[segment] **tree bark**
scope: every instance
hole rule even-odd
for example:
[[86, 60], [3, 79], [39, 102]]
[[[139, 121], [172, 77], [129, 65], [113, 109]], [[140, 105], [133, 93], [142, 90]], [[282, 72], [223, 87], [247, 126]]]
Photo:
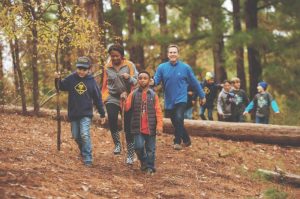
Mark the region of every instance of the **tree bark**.
[[20, 65], [19, 47], [19, 42], [17, 38], [15, 36], [14, 46], [15, 60], [16, 64], [16, 68], [18, 76], [19, 84], [20, 88], [19, 86], [20, 95], [21, 95], [22, 111], [23, 115], [27, 114], [26, 96], [25, 92], [23, 76]]
[[[197, 33], [198, 23], [198, 18], [199, 20], [198, 13], [200, 11], [196, 10], [192, 10], [190, 16], [190, 35], [193, 35]], [[195, 68], [196, 66], [197, 50], [195, 50], [195, 46], [196, 42], [192, 41], [190, 43], [192, 51], [190, 53], [189, 58], [187, 62], [190, 66]]]
[[23, 0], [23, 4], [26, 11], [31, 17], [32, 22], [30, 27], [32, 36], [32, 40], [31, 42], [32, 46], [31, 51], [32, 56], [31, 63], [33, 79], [33, 88], [32, 86], [33, 92], [33, 101], [34, 111], [36, 115], [38, 115], [39, 109], [39, 76], [37, 63], [38, 57], [38, 40], [37, 21], [37, 14], [34, 8], [29, 0]]
[[4, 100], [4, 75], [3, 68], [4, 70], [3, 63], [3, 57], [2, 53], [3, 47], [1, 42], [0, 45], [0, 105], [3, 105], [5, 103]]
[[[185, 120], [184, 123], [186, 129], [189, 135], [193, 136], [210, 137], [217, 137], [223, 139], [228, 139], [240, 141], [250, 141], [260, 143], [276, 144], [280, 145], [289, 146], [300, 146], [300, 127], [295, 126], [272, 125], [249, 123], [234, 123], [214, 121], [192, 120]], [[170, 134], [174, 134], [174, 129], [170, 119], [165, 118], [163, 119], [164, 127], [164, 133]], [[51, 117], [56, 120], [56, 111], [49, 109], [41, 109], [40, 116], [47, 117]], [[4, 108], [0, 110], [7, 113], [12, 113], [14, 114], [20, 112], [20, 108], [13, 106], [4, 106]], [[64, 121], [67, 121], [67, 111], [62, 111], [61, 116]], [[100, 123], [98, 118], [92, 118], [98, 122], [94, 123]], [[107, 122], [103, 127], [109, 128]], [[33, 115], [33, 111], [29, 111], [29, 115]], [[122, 123], [119, 117], [119, 125]]]
[[222, 13], [220, 0], [215, 2], [212, 2], [213, 15], [211, 18], [212, 27], [213, 41], [212, 47], [214, 64], [215, 78], [216, 82], [220, 83], [227, 79], [227, 74], [225, 69], [224, 48], [224, 35], [223, 37], [224, 29], [224, 24], [223, 26], [224, 17]]
[[16, 99], [19, 95], [20, 94], [19, 89], [20, 85], [19, 87], [19, 80], [17, 71], [16, 56], [15, 52], [15, 48], [14, 44], [12, 40], [9, 41], [10, 45], [11, 53], [13, 66], [14, 82], [16, 96], [15, 94]]
[[[115, 23], [112, 24], [112, 27], [114, 35], [114, 43], [119, 43], [117, 44], [123, 45], [123, 39], [122, 30], [123, 28], [121, 24], [117, 24], [116, 21], [114, 21]], [[120, 2], [120, 0], [114, 0], [112, 2], [112, 6], [113, 12], [115, 15], [119, 15], [117, 14], [121, 13]]]
[[[262, 70], [260, 56], [258, 49], [257, 49], [254, 45], [250, 44], [247, 46], [248, 58], [249, 70], [250, 90], [250, 97], [253, 98], [257, 91], [257, 85], [260, 80], [261, 80], [262, 76]], [[258, 10], [257, 6], [258, 0], [246, 0], [245, 3], [245, 14], [246, 28], [249, 33], [250, 33], [257, 29], [258, 27], [258, 21], [257, 16]]]
[[[140, 69], [145, 69], [144, 56], [144, 49], [142, 44], [138, 42], [134, 42], [136, 43], [136, 59], [135, 63], [139, 66], [136, 67]], [[136, 29], [136, 33], [142, 33], [143, 31], [141, 16], [142, 16], [141, 1], [142, 0], [136, 0], [136, 6], [137, 4], [135, 11], [135, 15]]]
[[298, 187], [300, 187], [300, 176], [295, 174], [290, 173], [280, 172], [273, 171], [262, 169], [258, 169], [258, 172], [262, 174], [268, 178], [266, 179], [270, 179], [275, 181], [278, 182], [286, 184], [286, 183], [294, 185]]
[[[242, 44], [235, 49], [237, 73], [237, 77], [240, 78], [241, 82], [241, 88], [244, 90], [246, 90], [246, 79], [245, 75], [244, 58], [244, 50]], [[232, 1], [233, 9], [233, 21], [234, 33], [239, 33], [242, 31], [241, 24], [241, 19], [240, 4], [240, 0], [230, 0]]]
[[[159, 0], [159, 19], [160, 29], [160, 33], [162, 37], [166, 37], [168, 33], [167, 26], [167, 9], [166, 11], [167, 0]], [[164, 62], [168, 60], [167, 53], [167, 51], [168, 43], [164, 42], [161, 42], [160, 49], [160, 54], [161, 62]]]
[[127, 16], [128, 34], [128, 46], [130, 58], [131, 61], [136, 62], [136, 51], [135, 46], [132, 39], [134, 35], [134, 16], [133, 5], [132, 0], [126, 0], [127, 12]]

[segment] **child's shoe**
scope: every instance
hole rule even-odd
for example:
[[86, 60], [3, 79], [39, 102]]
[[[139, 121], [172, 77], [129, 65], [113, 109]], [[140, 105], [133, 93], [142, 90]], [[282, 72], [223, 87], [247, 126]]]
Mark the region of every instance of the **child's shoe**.
[[115, 147], [114, 151], [113, 151], [115, 155], [117, 155], [121, 153], [121, 145], [119, 143], [115, 145]]

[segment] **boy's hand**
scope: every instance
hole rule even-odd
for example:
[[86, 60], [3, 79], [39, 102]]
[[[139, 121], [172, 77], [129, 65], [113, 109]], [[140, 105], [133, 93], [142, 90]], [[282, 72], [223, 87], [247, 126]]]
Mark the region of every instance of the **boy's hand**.
[[244, 116], [248, 114], [249, 113], [245, 111], [243, 114]]
[[61, 77], [61, 73], [59, 72], [55, 72], [54, 75], [55, 73], [55, 78], [60, 78]]
[[124, 100], [127, 98], [127, 92], [125, 90], [122, 94], [121, 92], [120, 98]]
[[206, 102], [206, 98], [201, 99], [199, 101], [200, 105], [204, 105]]
[[150, 86], [154, 86], [154, 80], [155, 79], [151, 78], [149, 84]]
[[157, 130], [156, 133], [157, 136], [160, 136], [162, 134], [162, 130]]
[[122, 77], [127, 80], [128, 78], [129, 80], [130, 76], [128, 73], [124, 73], [123, 72]]

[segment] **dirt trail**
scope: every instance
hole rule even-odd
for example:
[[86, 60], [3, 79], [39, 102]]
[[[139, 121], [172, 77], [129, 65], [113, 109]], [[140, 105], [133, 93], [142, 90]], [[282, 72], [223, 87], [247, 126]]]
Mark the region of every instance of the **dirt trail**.
[[62, 144], [60, 153], [56, 149], [56, 122], [47, 118], [36, 118], [0, 113], [0, 198], [143, 198], [185, 198], [189, 199], [196, 198], [264, 198], [264, 193], [268, 190], [274, 189], [288, 194], [288, 198], [300, 198], [300, 189], [289, 185], [279, 184], [264, 180], [257, 175], [256, 170], [260, 168], [272, 170], [277, 166], [286, 171], [300, 175], [300, 148], [290, 148], [246, 142], [234, 142], [211, 138], [192, 137], [193, 146], [180, 151], [173, 151], [172, 146], [172, 136], [163, 134], [157, 138], [157, 172], [153, 175], [148, 175], [140, 171], [138, 161], [131, 167], [127, 166], [123, 155], [114, 156], [112, 152], [112, 141], [108, 131], [93, 125], [92, 132], [94, 163], [91, 168], [85, 167], [80, 160], [78, 151], [70, 135], [70, 123], [62, 123]]

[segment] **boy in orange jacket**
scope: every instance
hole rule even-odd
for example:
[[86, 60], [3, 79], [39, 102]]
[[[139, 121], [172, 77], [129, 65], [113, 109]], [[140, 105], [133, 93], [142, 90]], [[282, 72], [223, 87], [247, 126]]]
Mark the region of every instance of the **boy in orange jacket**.
[[150, 174], [155, 172], [155, 162], [156, 140], [156, 135], [162, 132], [163, 128], [163, 117], [158, 97], [152, 89], [149, 89], [150, 78], [150, 74], [146, 71], [141, 71], [138, 76], [138, 83], [139, 87], [131, 92], [126, 100], [125, 107], [125, 111], [131, 111], [131, 122], [130, 120], [131, 133], [134, 134], [134, 145], [135, 151], [140, 161], [142, 171], [145, 171]]

